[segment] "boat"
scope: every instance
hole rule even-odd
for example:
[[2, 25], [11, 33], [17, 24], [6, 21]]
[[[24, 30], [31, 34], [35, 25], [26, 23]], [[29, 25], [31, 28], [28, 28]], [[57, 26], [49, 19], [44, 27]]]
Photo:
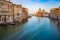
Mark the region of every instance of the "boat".
[[9, 25], [5, 22], [1, 22], [0, 25], [0, 26], [4, 26]]

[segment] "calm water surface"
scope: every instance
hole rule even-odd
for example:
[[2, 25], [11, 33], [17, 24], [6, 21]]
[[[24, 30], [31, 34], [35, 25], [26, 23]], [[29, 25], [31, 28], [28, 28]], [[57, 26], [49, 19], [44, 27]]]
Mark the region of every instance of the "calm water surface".
[[60, 23], [56, 21], [52, 20], [48, 19], [50, 18], [38, 17], [34, 17], [33, 15], [33, 17], [28, 19], [28, 21], [23, 23], [19, 23], [15, 25], [12, 26], [12, 25], [2, 27], [1, 25], [0, 27], [0, 40], [60, 40]]

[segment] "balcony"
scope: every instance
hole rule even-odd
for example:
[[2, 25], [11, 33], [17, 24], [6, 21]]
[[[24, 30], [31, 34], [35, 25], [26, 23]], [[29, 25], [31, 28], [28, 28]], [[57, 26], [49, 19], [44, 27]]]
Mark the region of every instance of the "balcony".
[[8, 11], [1, 11], [2, 15], [8, 15]]

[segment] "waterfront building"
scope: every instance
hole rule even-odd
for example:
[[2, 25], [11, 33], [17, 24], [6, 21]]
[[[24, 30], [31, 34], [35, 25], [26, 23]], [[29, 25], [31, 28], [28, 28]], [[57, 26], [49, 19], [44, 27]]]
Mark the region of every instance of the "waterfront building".
[[43, 13], [40, 7], [38, 11], [39, 12], [36, 12], [35, 16], [39, 16], [39, 17], [43, 16]]
[[56, 8], [54, 8], [50, 9], [50, 17], [52, 18], [56, 18], [60, 19], [60, 7]]
[[22, 15], [23, 17], [21, 18], [26, 19], [28, 18], [28, 9], [24, 7], [22, 9]]
[[14, 4], [14, 19], [15, 21], [19, 21], [20, 22], [21, 21], [22, 9], [22, 5], [18, 5]]
[[45, 17], [49, 17], [49, 13], [48, 12], [44, 12], [43, 15]]
[[38, 12], [36, 12], [35, 16], [39, 16], [40, 17], [45, 16], [49, 16], [47, 11], [46, 13], [44, 9], [42, 11], [40, 7], [38, 11]]
[[9, 13], [8, 18], [8, 22], [13, 22], [13, 6], [12, 2], [8, 2], [8, 15]]
[[0, 0], [0, 23], [4, 22], [2, 23], [6, 22], [4, 23], [10, 23], [14, 21], [16, 21], [20, 22], [24, 19], [28, 18], [28, 9], [24, 7], [22, 7], [22, 5], [15, 4], [11, 2], [9, 1], [11, 0], [8, 1], [4, 0]]
[[12, 2], [7, 1], [3, 0], [0, 0], [0, 22], [8, 22], [12, 21], [13, 11], [12, 12], [13, 7], [12, 6]]

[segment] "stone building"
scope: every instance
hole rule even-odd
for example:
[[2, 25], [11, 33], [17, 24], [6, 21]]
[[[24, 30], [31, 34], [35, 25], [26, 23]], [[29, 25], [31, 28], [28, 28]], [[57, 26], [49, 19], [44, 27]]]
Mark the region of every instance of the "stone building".
[[27, 19], [28, 17], [28, 9], [24, 7], [22, 9], [22, 19]]
[[9, 1], [11, 0], [8, 1], [4, 0], [0, 0], [0, 23], [5, 23], [3, 22], [8, 23], [10, 23], [14, 21], [16, 21], [20, 22], [24, 19], [28, 18], [28, 9], [23, 7], [22, 6], [22, 5], [13, 4], [13, 3]]
[[43, 16], [43, 14], [41, 8], [39, 8], [38, 12], [36, 12], [35, 16], [39, 16], [39, 17]]
[[20, 22], [21, 21], [22, 9], [22, 5], [18, 5], [14, 4], [14, 19], [15, 21], [19, 21]]
[[50, 9], [50, 17], [52, 18], [56, 18], [60, 19], [60, 7], [56, 8], [54, 8]]
[[45, 10], [41, 10], [41, 8], [39, 8], [38, 12], [36, 12], [35, 16], [41, 17], [44, 16], [48, 16], [48, 12], [45, 12]]
[[12, 21], [13, 11], [12, 12], [13, 7], [12, 6], [12, 2], [0, 0], [0, 22], [8, 22]]

